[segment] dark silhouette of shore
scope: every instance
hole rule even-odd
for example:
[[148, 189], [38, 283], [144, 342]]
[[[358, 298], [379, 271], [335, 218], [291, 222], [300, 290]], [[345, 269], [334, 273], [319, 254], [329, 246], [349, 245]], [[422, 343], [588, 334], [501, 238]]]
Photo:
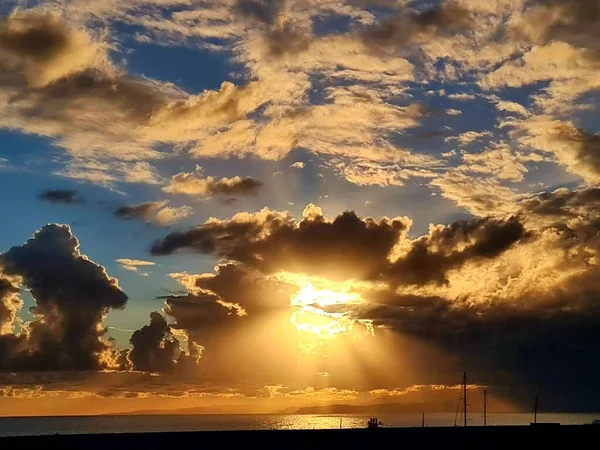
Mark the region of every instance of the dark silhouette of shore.
[[438, 449], [459, 448], [463, 449], [500, 448], [507, 446], [522, 448], [526, 445], [534, 445], [537, 449], [544, 445], [552, 445], [552, 449], [562, 445], [570, 445], [574, 443], [597, 442], [600, 435], [600, 425], [573, 425], [563, 426], [552, 424], [533, 426], [499, 426], [477, 427], [354, 429], [342, 430], [277, 430], [152, 433], [94, 434], [17, 437], [0, 438], [0, 448], [15, 449], [19, 448], [53, 450], [64, 449], [106, 450], [141, 449], [145, 450], [186, 447], [205, 448], [212, 446], [219, 448], [297, 448], [323, 449], [340, 448], [370, 449], [375, 448], [433, 448]]

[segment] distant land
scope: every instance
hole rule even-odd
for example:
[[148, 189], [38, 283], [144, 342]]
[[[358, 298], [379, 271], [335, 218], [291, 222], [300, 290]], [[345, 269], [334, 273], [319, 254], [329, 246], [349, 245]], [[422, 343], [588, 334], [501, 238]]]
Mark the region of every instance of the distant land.
[[[343, 404], [325, 405], [317, 405], [302, 407], [289, 407], [282, 410], [261, 412], [260, 414], [278, 414], [282, 415], [293, 414], [371, 414], [375, 413], [384, 414], [415, 413], [454, 413], [456, 410], [456, 403], [450, 404], [449, 402], [432, 404], [424, 403], [389, 403], [354, 405]], [[251, 410], [245, 411], [237, 407], [205, 406], [207, 407], [197, 407], [176, 409], [156, 410], [138, 410], [107, 415], [189, 415], [232, 414], [253, 414], [257, 412]], [[495, 413], [504, 412], [508, 413], [521, 412], [516, 410], [494, 410]], [[481, 408], [473, 406], [469, 410], [474, 413], [481, 412]]]
[[297, 409], [293, 414], [350, 414], [383, 413], [419, 413], [423, 412], [438, 413], [446, 413], [455, 412], [457, 405], [438, 404], [434, 405], [421, 403], [384, 403], [380, 404], [352, 405], [332, 405], [312, 406], [302, 407]]

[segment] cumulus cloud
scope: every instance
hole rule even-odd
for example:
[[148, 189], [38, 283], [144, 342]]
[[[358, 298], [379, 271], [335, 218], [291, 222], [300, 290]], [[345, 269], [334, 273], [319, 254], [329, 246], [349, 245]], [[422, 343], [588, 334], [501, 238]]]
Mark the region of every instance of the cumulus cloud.
[[195, 172], [191, 173], [180, 173], [173, 176], [169, 182], [163, 189], [164, 192], [175, 194], [182, 194], [204, 198], [210, 198], [214, 196], [256, 196], [264, 184], [260, 181], [250, 177], [242, 178], [238, 176], [231, 178], [225, 178], [218, 179], [212, 176], [202, 177], [202, 168], [198, 166]]
[[447, 283], [446, 274], [449, 270], [458, 267], [469, 261], [474, 261], [488, 258], [493, 259], [521, 240], [525, 238], [527, 234], [523, 225], [517, 218], [512, 217], [507, 220], [489, 219], [480, 219], [468, 221], [459, 221], [446, 226], [431, 227], [429, 235], [411, 242], [410, 249], [393, 263], [390, 269], [393, 282], [400, 284], [424, 285], [431, 282], [440, 284]]
[[[375, 220], [370, 218], [362, 220], [352, 212], [342, 214], [332, 221], [323, 216], [321, 209], [311, 204], [305, 208], [302, 221], [296, 222], [289, 214], [265, 209], [256, 214], [240, 213], [225, 221], [210, 219], [203, 225], [185, 232], [171, 234], [152, 246], [153, 255], [166, 255], [186, 248], [201, 253], [214, 254], [221, 257], [235, 260], [266, 271], [288, 270], [335, 276], [355, 276], [361, 278], [377, 277], [377, 270], [401, 235], [407, 230], [410, 222], [405, 218]], [[347, 245], [348, 240], [354, 241], [352, 246]]]
[[[389, 237], [389, 220], [359, 219], [349, 212], [333, 220], [325, 218], [318, 207], [308, 206], [300, 222], [268, 210], [258, 215], [238, 215], [227, 221], [210, 221], [185, 235], [172, 235], [154, 248], [166, 252], [165, 242], [176, 237], [182, 241], [170, 241], [169, 251], [186, 247], [204, 253], [211, 253], [231, 261], [218, 267], [216, 273], [198, 275], [176, 274], [172, 275], [191, 291], [187, 296], [167, 298], [167, 313], [175, 318], [175, 325], [197, 336], [199, 342], [206, 345], [207, 355], [218, 349], [227, 354], [221, 342], [227, 334], [217, 331], [244, 328], [278, 310], [284, 311], [302, 284], [290, 283], [281, 295], [282, 287], [271, 283], [294, 279], [278, 278], [280, 273], [328, 276], [326, 260], [337, 263], [338, 283], [367, 274], [363, 279], [377, 279], [382, 285], [356, 286], [353, 291], [364, 301], [326, 305], [323, 310], [331, 314], [342, 314], [372, 323], [377, 340], [381, 329], [392, 329], [401, 334], [412, 336], [464, 361], [473, 376], [514, 398], [524, 399], [528, 392], [504, 392], [502, 388], [513, 384], [503, 375], [506, 369], [525, 384], [534, 380], [544, 392], [556, 391], [578, 398], [571, 405], [592, 405], [581, 393], [594, 385], [595, 360], [588, 358], [599, 351], [593, 325], [599, 316], [595, 298], [600, 287], [597, 282], [597, 226], [599, 195], [594, 187], [572, 192], [566, 189], [525, 197], [513, 197], [513, 217], [472, 219], [430, 227], [429, 233], [413, 240], [407, 237], [407, 219], [401, 220], [398, 228], [374, 255], [363, 262], [375, 269], [354, 271], [343, 263], [353, 254], [352, 247], [360, 248], [363, 227]], [[319, 240], [310, 233], [327, 234], [319, 227], [338, 231], [339, 240], [335, 247], [344, 248], [344, 253], [328, 250], [315, 255], [307, 243]], [[280, 262], [268, 252], [275, 241], [287, 258]], [[429, 374], [441, 369], [441, 361], [430, 361]], [[582, 384], [564, 385], [564, 377], [582, 380]], [[319, 264], [319, 271], [311, 272], [309, 265]], [[272, 295], [263, 291], [263, 286], [272, 286]], [[237, 340], [235, 349], [246, 348]], [[251, 228], [260, 228], [260, 232], [247, 232]], [[556, 338], [548, 340], [548, 329]], [[301, 236], [306, 245], [297, 246]], [[213, 354], [213, 361], [223, 361]], [[293, 265], [288, 260], [302, 261]], [[559, 362], [554, 364], [554, 351]]]
[[0, 336], [11, 333], [13, 330], [13, 323], [19, 310], [22, 308], [23, 303], [19, 296], [20, 288], [20, 281], [18, 278], [6, 276], [0, 272]]
[[153, 222], [161, 226], [167, 226], [184, 219], [192, 214], [192, 208], [187, 206], [179, 207], [170, 207], [166, 201], [154, 201], [128, 206], [123, 206], [114, 211], [114, 216], [124, 220], [130, 220], [134, 219], [141, 220], [148, 222]]
[[69, 204], [78, 203], [84, 201], [79, 198], [77, 191], [73, 190], [63, 189], [57, 189], [53, 190], [47, 190], [42, 192], [37, 196], [41, 200], [50, 203], [65, 204]]
[[446, 272], [469, 261], [495, 257], [526, 236], [522, 223], [516, 218], [490, 220], [482, 219], [455, 223], [450, 226], [433, 227], [427, 237], [411, 241], [406, 236], [411, 220], [404, 218], [374, 220], [370, 218], [361, 219], [352, 212], [343, 213], [333, 220], [326, 219], [318, 207], [310, 205], [305, 209], [302, 221], [296, 222], [285, 214], [266, 210], [255, 215], [239, 214], [226, 221], [209, 220], [205, 224], [186, 232], [172, 233], [151, 248], [154, 255], [164, 255], [186, 248], [201, 253], [206, 253], [242, 263], [266, 273], [284, 271], [317, 275], [337, 279], [385, 280], [393, 284], [413, 284], [444, 283]]
[[189, 353], [184, 352], [180, 349], [179, 340], [175, 337], [163, 316], [153, 311], [150, 315], [150, 324], [144, 326], [132, 334], [130, 341], [132, 348], [128, 354], [128, 358], [134, 370], [150, 372], [168, 372], [176, 369], [189, 368], [190, 364], [196, 365], [201, 356], [201, 349], [192, 341], [188, 342]]
[[79, 243], [67, 225], [46, 225], [23, 245], [14, 247], [0, 255], [0, 262], [6, 275], [19, 277], [20, 283], [28, 289], [36, 302], [30, 311], [34, 317], [20, 334], [5, 333], [0, 339], [1, 365], [5, 370], [95, 370], [115, 367], [115, 354], [102, 326], [103, 319], [111, 309], [122, 309], [128, 298], [120, 288], [116, 279], [109, 276], [103, 267], [93, 262], [80, 252]]

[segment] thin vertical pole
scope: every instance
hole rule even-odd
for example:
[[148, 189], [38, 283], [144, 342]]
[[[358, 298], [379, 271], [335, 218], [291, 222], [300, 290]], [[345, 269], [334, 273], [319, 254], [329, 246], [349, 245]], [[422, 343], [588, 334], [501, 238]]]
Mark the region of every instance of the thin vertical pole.
[[340, 431], [342, 428], [342, 418], [340, 418]]
[[423, 411], [422, 416], [422, 420], [421, 427], [424, 428], [425, 424], [425, 414]]
[[484, 395], [484, 400], [483, 417], [483, 421], [484, 427], [487, 426], [487, 391], [485, 388], [483, 393]]
[[467, 424], [467, 374], [468, 373], [464, 372], [463, 381], [463, 386], [464, 392], [463, 399], [464, 419], [464, 425], [466, 428]]
[[538, 396], [536, 393], [534, 404], [534, 423], [537, 423], [537, 419], [538, 403]]

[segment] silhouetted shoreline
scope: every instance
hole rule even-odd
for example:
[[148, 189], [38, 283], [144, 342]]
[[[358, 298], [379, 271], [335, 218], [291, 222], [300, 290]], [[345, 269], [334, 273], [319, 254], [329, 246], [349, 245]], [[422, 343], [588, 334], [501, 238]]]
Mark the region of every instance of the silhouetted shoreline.
[[209, 445], [217, 445], [221, 448], [232, 448], [239, 445], [267, 448], [357, 448], [367, 449], [379, 446], [390, 446], [406, 448], [483, 448], [489, 445], [510, 445], [519, 448], [527, 444], [551, 444], [555, 445], [578, 442], [596, 442], [600, 435], [600, 425], [566, 425], [544, 424], [533, 427], [529, 426], [449, 427], [427, 428], [383, 428], [374, 430], [360, 429], [336, 430], [277, 430], [192, 432], [130, 433], [63, 435], [0, 438], [0, 448], [25, 448], [50, 450], [59, 449], [81, 449], [92, 450], [109, 448], [113, 450], [138, 448], [146, 450], [157, 449], [163, 450], [169, 446], [190, 445], [199, 448], [205, 448]]

